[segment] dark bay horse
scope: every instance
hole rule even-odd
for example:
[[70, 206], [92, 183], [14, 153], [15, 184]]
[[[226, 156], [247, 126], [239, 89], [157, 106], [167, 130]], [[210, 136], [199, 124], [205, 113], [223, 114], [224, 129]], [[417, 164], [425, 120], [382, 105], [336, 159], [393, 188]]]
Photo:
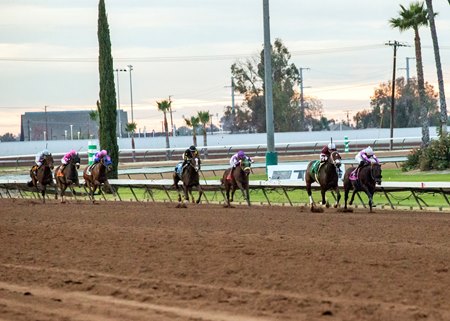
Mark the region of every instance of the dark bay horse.
[[85, 181], [85, 186], [87, 186], [89, 190], [91, 199], [94, 203], [95, 202], [94, 198], [94, 194], [97, 189], [103, 185], [105, 185], [109, 190], [113, 190], [112, 189], [108, 181], [107, 174], [112, 170], [113, 166], [112, 161], [107, 157], [103, 157], [99, 162], [91, 166], [90, 173], [88, 170], [90, 165], [85, 168], [83, 172], [83, 177]]
[[[225, 207], [231, 207], [231, 202], [233, 201], [235, 192], [238, 187], [242, 193], [244, 198], [249, 206], [251, 206], [249, 194], [249, 175], [251, 171], [251, 162], [246, 158], [240, 161], [237, 167], [226, 169], [220, 182], [224, 185], [226, 193], [226, 203]], [[231, 180], [227, 179], [230, 171], [232, 171], [231, 176]], [[231, 198], [230, 195], [230, 190], [231, 192]]]
[[357, 180], [350, 180], [350, 175], [355, 168], [355, 167], [348, 168], [345, 173], [344, 178], [344, 191], [345, 209], [347, 209], [347, 203], [349, 191], [353, 188], [353, 193], [350, 200], [349, 205], [353, 204], [355, 193], [359, 191], [364, 191], [367, 195], [369, 199], [369, 204], [370, 212], [372, 212], [373, 202], [373, 197], [375, 190], [376, 184], [381, 184], [382, 176], [381, 164], [376, 163], [372, 163], [361, 168], [360, 168]]
[[65, 190], [69, 187], [73, 195], [75, 195], [75, 192], [72, 186], [75, 185], [79, 187], [79, 181], [77, 168], [78, 170], [80, 166], [80, 158], [78, 154], [74, 155], [68, 163], [61, 172], [62, 165], [58, 166], [55, 171], [55, 177], [56, 183], [59, 189], [59, 193], [61, 197], [61, 203], [65, 203], [64, 196]]
[[[53, 180], [53, 176], [52, 171], [54, 167], [54, 162], [53, 158], [51, 154], [45, 155], [42, 161], [42, 165], [38, 167], [35, 174], [34, 165], [30, 171], [31, 181], [26, 184], [30, 187], [35, 187], [38, 193], [40, 192], [42, 196], [43, 202], [45, 204], [45, 197], [47, 185], [56, 186]], [[57, 188], [55, 194], [55, 200], [57, 197]]]
[[317, 173], [312, 173], [312, 167], [317, 164], [318, 160], [310, 162], [307, 167], [305, 175], [306, 188], [309, 198], [311, 208], [315, 207], [314, 206], [314, 202], [312, 196], [311, 188], [311, 184], [315, 182], [319, 183], [321, 192], [322, 200], [321, 205], [329, 205], [325, 197], [326, 191], [331, 189], [335, 191], [336, 195], [336, 202], [334, 205], [335, 209], [339, 205], [340, 197], [338, 182], [339, 177], [338, 173], [341, 165], [341, 156], [337, 151], [333, 151], [330, 155], [326, 162], [319, 166]]
[[[201, 199], [203, 192], [199, 182], [199, 172], [201, 167], [201, 163], [199, 157], [192, 157], [188, 162], [182, 170], [181, 177], [177, 172], [177, 167], [173, 174], [173, 185], [176, 189], [178, 193], [178, 203], [177, 207], [186, 208], [188, 203], [191, 197], [192, 203], [199, 203]], [[197, 187], [199, 195], [197, 200], [195, 201], [192, 191], [193, 187]], [[179, 189], [178, 185], [181, 180], [182, 186], [184, 202], [182, 202], [182, 196]]]

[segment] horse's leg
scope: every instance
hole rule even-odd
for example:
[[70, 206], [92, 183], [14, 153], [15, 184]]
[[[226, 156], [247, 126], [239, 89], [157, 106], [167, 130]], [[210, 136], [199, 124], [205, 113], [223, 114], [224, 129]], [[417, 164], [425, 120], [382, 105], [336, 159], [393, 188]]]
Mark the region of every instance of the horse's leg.
[[309, 202], [311, 209], [314, 207], [314, 202], [312, 197], [312, 193], [311, 184], [312, 184], [309, 176], [309, 172], [307, 171], [305, 178], [306, 186], [307, 193], [309, 198]]
[[321, 205], [328, 205], [325, 197], [326, 191], [326, 187], [322, 187], [321, 185], [321, 196], [322, 198]]
[[226, 196], [226, 203], [225, 207], [230, 207], [230, 191], [231, 187], [229, 183], [227, 182], [225, 182]]
[[189, 187], [188, 189], [190, 197], [189, 202], [190, 200], [193, 204], [197, 203], [195, 201], [195, 199], [193, 195], [193, 190], [192, 192], [193, 187]]
[[197, 200], [196, 203], [199, 204], [201, 200], [202, 194], [203, 196], [203, 191], [200, 184], [197, 186], [197, 187], [199, 195]]
[[334, 209], [335, 208], [339, 207], [339, 202], [341, 197], [338, 185], [337, 184], [334, 190], [336, 194], [336, 201], [334, 205]]
[[245, 190], [246, 198], [248, 206], [251, 206], [249, 194], [249, 186], [247, 183]]
[[356, 191], [356, 187], [353, 191], [349, 204], [350, 205], [352, 205], [354, 200], [354, 198], [356, 194], [357, 190]]
[[183, 193], [184, 199], [182, 205], [183, 208], [187, 208], [187, 204], [189, 203], [189, 187], [184, 185], [183, 183]]
[[41, 194], [43, 199], [43, 203], [45, 203], [46, 186], [47, 185], [42, 184]]

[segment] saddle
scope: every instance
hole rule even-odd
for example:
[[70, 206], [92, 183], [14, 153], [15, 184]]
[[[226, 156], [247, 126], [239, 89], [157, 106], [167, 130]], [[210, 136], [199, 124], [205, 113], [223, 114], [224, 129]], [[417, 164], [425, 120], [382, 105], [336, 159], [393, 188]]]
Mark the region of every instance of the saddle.
[[358, 180], [359, 178], [359, 173], [362, 168], [368, 166], [369, 164], [370, 163], [365, 163], [363, 166], [359, 167], [358, 167], [351, 172], [349, 176], [349, 180], [354, 181]]
[[324, 162], [320, 162], [319, 160], [315, 160], [317, 161], [314, 161], [311, 167], [310, 172], [311, 176], [314, 177], [315, 181], [319, 182], [318, 181], [318, 174], [320, 170], [320, 168], [326, 163]]

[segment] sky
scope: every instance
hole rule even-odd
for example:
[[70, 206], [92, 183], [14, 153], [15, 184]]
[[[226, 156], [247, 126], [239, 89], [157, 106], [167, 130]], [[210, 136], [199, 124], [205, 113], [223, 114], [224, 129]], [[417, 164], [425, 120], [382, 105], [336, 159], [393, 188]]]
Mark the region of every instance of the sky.
[[[105, 0], [115, 69], [128, 69], [128, 65], [134, 66], [130, 77], [130, 71], [115, 73], [116, 87], [118, 78], [120, 108], [128, 112], [129, 121], [131, 117], [130, 103], [132, 94], [134, 119], [140, 131], [161, 130], [162, 114], [157, 111], [156, 102], [171, 97], [174, 123], [177, 127], [184, 125], [183, 117], [194, 116], [199, 110], [208, 111], [213, 115], [212, 122], [217, 125], [226, 105], [231, 105], [231, 65], [237, 61], [256, 57], [263, 47], [263, 0]], [[400, 4], [408, 6], [411, 1], [387, 0], [325, 0], [317, 1], [295, 0], [269, 0], [270, 13], [271, 41], [280, 38], [292, 54], [291, 61], [299, 68], [303, 68], [304, 94], [321, 100], [325, 116], [340, 120], [352, 117], [357, 111], [369, 108], [370, 98], [378, 84], [392, 80], [393, 50], [386, 42], [397, 40], [411, 46], [399, 48], [397, 56], [397, 76], [406, 76], [406, 57], [414, 57], [413, 31], [401, 32], [390, 27], [388, 20], [399, 15]], [[20, 115], [26, 112], [50, 111], [79, 110], [94, 110], [99, 93], [97, 23], [98, 15], [98, 0], [0, 0], [0, 134], [7, 132], [18, 134], [20, 130]], [[448, 105], [450, 94], [450, 7], [447, 0], [433, 0], [434, 10], [439, 13], [436, 20]], [[437, 87], [433, 48], [429, 28], [420, 28], [425, 80]], [[410, 59], [410, 76], [415, 77], [415, 60]], [[236, 94], [237, 102], [243, 98]]]

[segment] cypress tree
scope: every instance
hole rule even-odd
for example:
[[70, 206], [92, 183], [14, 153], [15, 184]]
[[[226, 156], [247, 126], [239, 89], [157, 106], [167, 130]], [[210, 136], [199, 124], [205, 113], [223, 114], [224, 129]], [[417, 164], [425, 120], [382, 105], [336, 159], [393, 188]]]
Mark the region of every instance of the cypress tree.
[[101, 149], [106, 149], [111, 157], [113, 162], [113, 170], [109, 175], [110, 178], [117, 178], [118, 170], [118, 148], [116, 132], [116, 117], [117, 113], [116, 96], [114, 79], [113, 60], [111, 52], [111, 46], [109, 26], [108, 24], [104, 0], [99, 0], [98, 30], [99, 54], [99, 81], [100, 90], [99, 94], [100, 102], [98, 105], [100, 129], [100, 135], [99, 139]]

